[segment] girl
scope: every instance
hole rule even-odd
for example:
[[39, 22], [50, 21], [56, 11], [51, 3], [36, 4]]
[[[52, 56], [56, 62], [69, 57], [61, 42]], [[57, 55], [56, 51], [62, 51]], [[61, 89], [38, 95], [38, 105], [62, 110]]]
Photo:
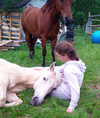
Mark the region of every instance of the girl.
[[82, 84], [84, 76], [84, 71], [85, 73], [86, 68], [85, 64], [80, 60], [82, 59], [79, 59], [73, 46], [73, 45], [66, 41], [62, 41], [60, 42], [56, 45], [55, 50], [57, 57], [60, 61], [64, 62], [66, 63], [61, 66], [58, 66], [56, 67], [58, 71], [62, 73], [62, 82], [57, 88], [52, 90], [52, 92], [48, 95], [56, 97], [59, 99], [67, 100], [71, 100], [69, 106], [66, 110], [68, 113], [72, 113], [73, 112], [75, 108], [78, 104], [77, 104], [80, 97], [80, 88]]

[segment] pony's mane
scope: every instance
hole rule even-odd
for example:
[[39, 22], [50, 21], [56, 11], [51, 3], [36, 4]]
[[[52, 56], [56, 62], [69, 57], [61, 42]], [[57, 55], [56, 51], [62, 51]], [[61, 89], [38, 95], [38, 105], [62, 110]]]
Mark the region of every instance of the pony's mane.
[[45, 9], [48, 9], [48, 13], [53, 7], [55, 10], [56, 6], [56, 0], [47, 0], [45, 4], [42, 8], [41, 11], [42, 9], [43, 13], [47, 10]]

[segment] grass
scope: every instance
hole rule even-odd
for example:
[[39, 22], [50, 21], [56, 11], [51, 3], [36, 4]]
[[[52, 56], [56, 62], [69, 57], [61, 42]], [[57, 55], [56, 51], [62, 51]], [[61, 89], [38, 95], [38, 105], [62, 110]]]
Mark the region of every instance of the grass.
[[[81, 94], [80, 99], [78, 103], [78, 106], [72, 114], [68, 114], [66, 111], [66, 109], [68, 106], [70, 102], [70, 101], [59, 100], [59, 99], [51, 97], [46, 97], [42, 105], [35, 107], [31, 106], [29, 103], [34, 92], [32, 89], [29, 89], [25, 91], [19, 92], [18, 95], [23, 101], [23, 102], [20, 106], [16, 106], [9, 108], [0, 108], [0, 118], [100, 118], [100, 95], [98, 95], [98, 94], [100, 90], [100, 56], [99, 52], [100, 48], [100, 44], [93, 44], [91, 41], [91, 39], [88, 39], [88, 34], [82, 33], [81, 32], [79, 29], [75, 29], [75, 33], [74, 42], [76, 43], [74, 46], [79, 56], [85, 63], [87, 68], [85, 74], [83, 83], [81, 89]], [[11, 62], [16, 63], [19, 65], [27, 67], [37, 66], [41, 66], [42, 64], [42, 48], [40, 44], [36, 44], [35, 46], [35, 50], [36, 52], [34, 57], [31, 61], [28, 57], [28, 49], [26, 43], [21, 43], [21, 47], [16, 47], [15, 50], [12, 50], [0, 52], [0, 58], [3, 58]], [[46, 66], [48, 66], [50, 65], [52, 60], [51, 53], [50, 45], [48, 42], [47, 47]], [[57, 65], [61, 65], [62, 64], [56, 57], [56, 63]]]

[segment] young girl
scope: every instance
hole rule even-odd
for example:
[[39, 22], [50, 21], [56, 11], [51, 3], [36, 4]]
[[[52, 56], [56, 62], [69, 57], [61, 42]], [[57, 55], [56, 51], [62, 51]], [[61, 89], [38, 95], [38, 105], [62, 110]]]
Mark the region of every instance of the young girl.
[[55, 50], [57, 57], [57, 58], [63, 62], [64, 62], [66, 63], [61, 66], [57, 66], [57, 70], [62, 73], [62, 82], [57, 88], [52, 90], [52, 92], [48, 95], [56, 97], [59, 99], [67, 100], [71, 100], [69, 106], [66, 110], [68, 113], [72, 113], [73, 112], [75, 108], [78, 104], [77, 104], [80, 97], [80, 87], [81, 87], [84, 76], [84, 71], [85, 73], [86, 68], [85, 64], [81, 61], [76, 54], [76, 52], [73, 46], [69, 42], [65, 41], [62, 41], [60, 42], [56, 45]]

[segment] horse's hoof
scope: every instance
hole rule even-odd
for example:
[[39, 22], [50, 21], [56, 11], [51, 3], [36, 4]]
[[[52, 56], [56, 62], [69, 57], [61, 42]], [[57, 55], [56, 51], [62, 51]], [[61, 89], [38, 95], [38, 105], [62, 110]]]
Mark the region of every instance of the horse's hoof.
[[32, 57], [33, 56], [29, 55], [29, 58], [32, 59]]
[[42, 64], [42, 67], [45, 67], [45, 64]]
[[32, 56], [34, 56], [34, 52], [32, 52]]

